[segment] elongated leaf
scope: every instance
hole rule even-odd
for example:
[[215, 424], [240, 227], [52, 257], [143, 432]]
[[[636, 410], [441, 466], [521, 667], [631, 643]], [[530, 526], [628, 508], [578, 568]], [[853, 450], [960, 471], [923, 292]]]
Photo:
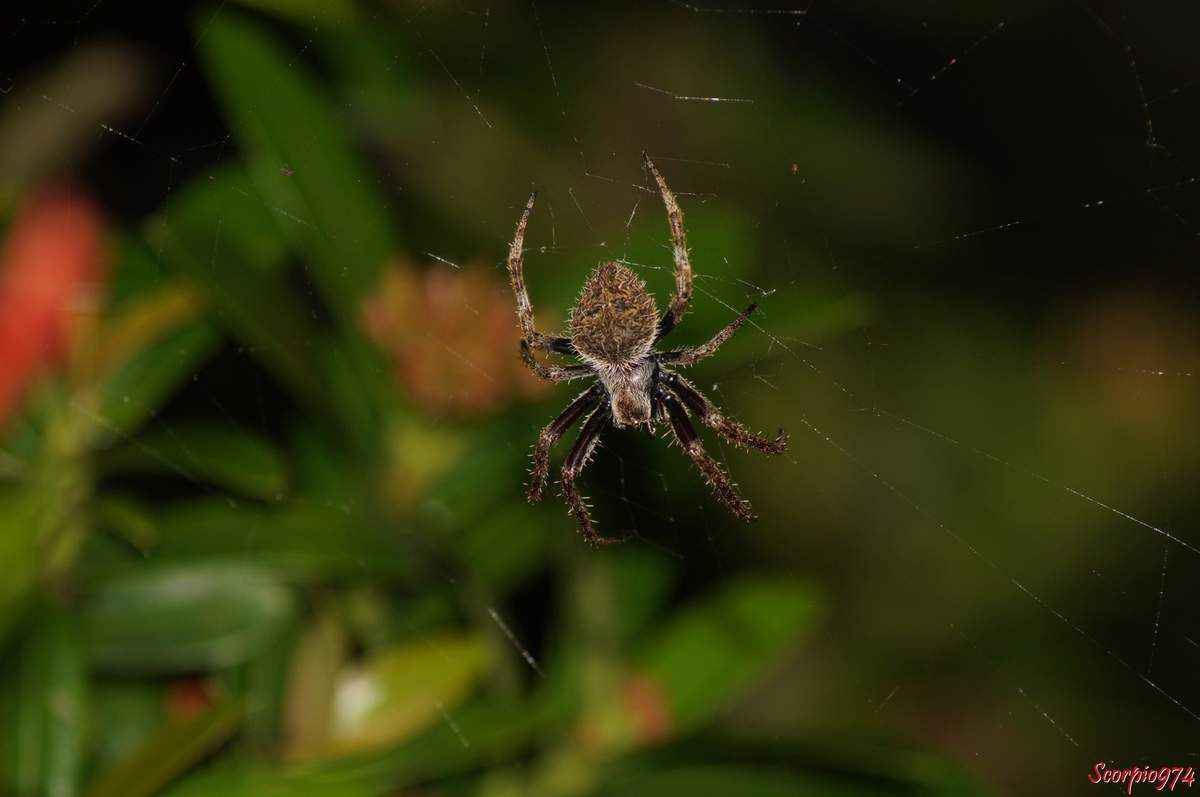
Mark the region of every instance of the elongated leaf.
[[104, 379], [97, 421], [98, 433], [103, 440], [116, 440], [134, 431], [151, 416], [168, 397], [216, 347], [220, 339], [214, 329], [205, 322], [191, 322], [167, 334], [133, 356]]
[[77, 367], [77, 373], [85, 378], [98, 379], [112, 373], [139, 352], [169, 332], [195, 320], [199, 314], [202, 303], [195, 291], [180, 280], [140, 297], [139, 301], [127, 302], [121, 312], [113, 314], [98, 332], [95, 340], [85, 353], [86, 360]]
[[[557, 520], [557, 514], [550, 514], [524, 504], [498, 506], [495, 511], [468, 525], [465, 533], [454, 539], [466, 564], [475, 578], [500, 593], [505, 592], [544, 563], [552, 548], [548, 543], [553, 534], [559, 531], [552, 523], [539, 522], [539, 516], [548, 515]], [[499, 538], [505, 541], [503, 547], [494, 544]]]
[[103, 772], [130, 757], [166, 724], [168, 707], [164, 688], [160, 683], [119, 681], [101, 684], [95, 688], [91, 702], [91, 719], [93, 728], [102, 728], [104, 732], [95, 734], [92, 739], [92, 765], [94, 772]]
[[101, 585], [86, 601], [83, 617], [87, 649], [94, 666], [106, 671], [125, 673], [168, 673], [230, 667], [255, 655], [278, 634], [291, 615], [291, 594], [269, 571], [245, 566], [195, 566], [147, 567]]
[[121, 314], [130, 304], [140, 301], [144, 296], [164, 286], [169, 276], [162, 264], [146, 244], [143, 236], [133, 233], [124, 233], [119, 235], [114, 246], [116, 263], [106, 286], [105, 305], [105, 314], [109, 317]]
[[653, 622], [666, 604], [678, 575], [673, 561], [666, 557], [631, 548], [612, 558], [613, 597], [617, 607], [615, 611], [622, 639], [629, 642], [637, 639], [649, 628], [653, 628]]
[[127, 758], [99, 777], [87, 790], [86, 797], [146, 797], [157, 792], [230, 737], [237, 730], [242, 718], [242, 707], [238, 701], [226, 700], [215, 705], [186, 723], [168, 728], [151, 739]]
[[143, 435], [136, 441], [112, 453], [104, 462], [109, 471], [126, 472], [167, 472], [184, 478], [221, 486], [251, 497], [274, 500], [280, 499], [287, 487], [287, 473], [282, 457], [268, 441], [250, 431], [227, 424], [205, 423], [174, 424], [168, 429], [157, 429]]
[[756, 679], [811, 627], [817, 615], [818, 595], [812, 588], [798, 581], [762, 579], [736, 581], [722, 586], [717, 593], [684, 610], [645, 651], [641, 658], [641, 669], [665, 696], [676, 732], [688, 731], [707, 720], [730, 699]]
[[157, 562], [222, 563], [253, 560], [295, 578], [371, 573], [403, 578], [413, 572], [414, 564], [406, 548], [397, 545], [395, 538], [342, 505], [313, 502], [278, 508], [247, 505], [214, 497], [174, 503], [156, 515], [155, 522], [161, 536], [155, 552]]
[[382, 651], [360, 665], [345, 670], [338, 679], [333, 696], [331, 722], [326, 743], [302, 752], [307, 755], [341, 754], [395, 744], [417, 733], [436, 721], [443, 721], [455, 707], [465, 699], [487, 667], [490, 649], [483, 638], [442, 635], [423, 639]]
[[313, 269], [314, 278], [333, 311], [345, 322], [357, 320], [359, 299], [374, 284], [380, 269], [395, 249], [382, 198], [369, 188], [372, 184], [338, 123], [333, 106], [322, 94], [291, 52], [279, 45], [263, 26], [243, 15], [227, 9], [210, 21], [198, 48], [239, 143], [254, 185], [265, 204], [273, 210], [281, 231]]
[[203, 293], [212, 311], [212, 318], [236, 337], [287, 386], [309, 401], [316, 401], [319, 393], [315, 376], [318, 367], [309, 350], [318, 333], [301, 301], [281, 272], [289, 247], [269, 209], [263, 203], [243, 167], [235, 164], [222, 166], [175, 191], [170, 202], [146, 224], [146, 237], [155, 243], [167, 263], [176, 272], [187, 276]]
[[167, 797], [262, 797], [266, 795], [273, 797], [369, 797], [380, 793], [379, 789], [371, 787], [374, 781], [373, 773], [361, 772], [354, 776], [332, 780], [317, 774], [310, 777], [299, 777], [259, 765], [251, 766], [238, 763], [219, 767], [209, 772], [198, 773], [181, 782], [166, 792]]
[[370, 784], [375, 792], [390, 793], [405, 786], [468, 772], [484, 763], [499, 760], [516, 754], [550, 726], [561, 722], [561, 717], [544, 703], [498, 700], [485, 702], [474, 701], [463, 706], [416, 737], [395, 748], [374, 753], [350, 756], [298, 765], [291, 770], [291, 777], [299, 782], [354, 782]]
[[158, 541], [158, 532], [153, 520], [134, 498], [112, 493], [96, 498], [94, 509], [98, 527], [115, 535], [137, 550], [144, 553], [153, 547]]
[[40, 525], [36, 491], [28, 485], [0, 485], [0, 559], [6, 571], [6, 576], [0, 579], [0, 644], [4, 641], [6, 635], [13, 627], [28, 603], [39, 569], [39, 550], [35, 543]]
[[280, 381], [308, 401], [319, 404], [320, 390], [308, 349], [318, 333], [281, 276], [250, 265], [244, 254], [231, 247], [212, 251], [212, 236], [219, 232], [219, 220], [213, 220], [213, 233], [199, 241], [187, 235], [185, 225], [177, 229], [168, 222], [151, 222], [146, 234], [160, 249], [166, 262], [195, 282], [210, 304], [212, 319], [236, 337], [268, 367]]
[[86, 722], [86, 680], [80, 644], [71, 618], [61, 609], [48, 607], [30, 618], [33, 622], [30, 632], [18, 647], [0, 677], [0, 740], [0, 783], [5, 793], [70, 797], [79, 793]]
[[[396, 251], [383, 199], [370, 187], [374, 184], [351, 147], [334, 108], [290, 50], [277, 43], [267, 29], [248, 16], [227, 9], [217, 16], [206, 16], [198, 47], [241, 149], [246, 167], [260, 200], [295, 253], [303, 259], [317, 288], [344, 332], [335, 344], [314, 334], [296, 335], [303, 317], [289, 312], [290, 326], [266, 325], [258, 314], [271, 309], [276, 291], [251, 290], [242, 307], [231, 307], [229, 314], [243, 337], [254, 333], [253, 348], [282, 362], [282, 377], [290, 384], [308, 381], [302, 394], [330, 405], [344, 431], [350, 432], [360, 451], [370, 452], [379, 444], [378, 396], [387, 392], [382, 368], [357, 332], [363, 296], [373, 288], [385, 263]], [[295, 362], [303, 351], [306, 366], [299, 371]], [[256, 327], [272, 328], [265, 340]]]
[[158, 229], [165, 226], [179, 239], [205, 246], [205, 255], [233, 254], [248, 267], [263, 272], [276, 272], [285, 265], [288, 252], [288, 243], [279, 230], [269, 208], [263, 204], [244, 168], [236, 162], [218, 166], [174, 192], [165, 208], [148, 223], [149, 237], [155, 237]]
[[340, 24], [348, 23], [356, 19], [358, 15], [356, 6], [353, 0], [238, 0], [244, 5], [290, 19], [309, 27], [317, 23]]
[[288, 679], [283, 707], [283, 726], [292, 757], [325, 743], [330, 731], [333, 699], [338, 673], [345, 663], [349, 646], [348, 634], [334, 611], [326, 610], [320, 613], [303, 633], [296, 647]]

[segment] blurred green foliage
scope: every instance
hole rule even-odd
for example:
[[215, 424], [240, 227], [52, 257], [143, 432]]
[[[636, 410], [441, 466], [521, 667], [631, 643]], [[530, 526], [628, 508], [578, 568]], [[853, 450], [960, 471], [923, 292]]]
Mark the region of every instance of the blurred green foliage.
[[[98, 333], [109, 355], [86, 390], [97, 411], [77, 417], [64, 451], [32, 436], [26, 453], [31, 471], [76, 463], [92, 486], [85, 502], [64, 507], [54, 497], [59, 479], [10, 483], [6, 565], [24, 578], [9, 582], [4, 607], [14, 621], [6, 644], [16, 652], [3, 682], [7, 739], [0, 778], [19, 795], [212, 794], [368, 794], [445, 780], [452, 792], [482, 773], [481, 793], [610, 793], [624, 755], [699, 732], [812, 628], [820, 601], [815, 588], [790, 578], [717, 582], [708, 597], [665, 617], [671, 569], [637, 551], [578, 551], [558, 513], [512, 501], [528, 423], [520, 414], [484, 425], [441, 425], [435, 434], [386, 377], [388, 368], [361, 333], [361, 304], [400, 249], [378, 194], [329, 91], [288, 52], [268, 21], [232, 9], [202, 15], [198, 47], [238, 149], [238, 157], [188, 181], [136, 234], [122, 237], [107, 317]], [[159, 424], [155, 414], [213, 355], [222, 337], [233, 340], [279, 382], [298, 406], [290, 454], [268, 435], [234, 424], [226, 414]], [[553, 562], [574, 572], [563, 587], [577, 594], [573, 619], [540, 665], [501, 616], [503, 597]], [[637, 764], [652, 792], [735, 793], [732, 776], [752, 792], [801, 785], [798, 776], [753, 769], [656, 768], [648, 758]], [[49, 576], [25, 530], [65, 522], [62, 511], [88, 518], [82, 549], [55, 567], [47, 598], [35, 584]], [[700, 246], [739, 247], [750, 240], [744, 226], [700, 209], [693, 239]], [[808, 335], [854, 322], [863, 312], [837, 296], [812, 302]], [[186, 493], [166, 502], [138, 484], [148, 477], [172, 481]], [[427, 488], [390, 501], [386, 482], [398, 478]], [[639, 224], [637, 247], [657, 246], [663, 229]], [[296, 291], [295, 263], [311, 277], [317, 296]], [[37, 425], [48, 436], [65, 421], [51, 413]], [[697, 312], [707, 322], [723, 317], [711, 307]], [[338, 47], [351, 34], [343, 28], [329, 42]]]

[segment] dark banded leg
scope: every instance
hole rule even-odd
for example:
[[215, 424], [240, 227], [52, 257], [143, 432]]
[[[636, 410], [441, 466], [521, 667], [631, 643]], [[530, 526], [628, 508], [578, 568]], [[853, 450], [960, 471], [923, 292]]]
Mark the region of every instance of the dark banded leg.
[[571, 365], [565, 366], [545, 365], [536, 360], [527, 341], [522, 340], [520, 344], [522, 362], [538, 377], [548, 381], [566, 381], [595, 375], [594, 369], [586, 365]]
[[[690, 366], [712, 355], [730, 338], [734, 335], [756, 309], [756, 304], [752, 304], [731, 322], [717, 333], [707, 342], [699, 346], [682, 348], [665, 352], [660, 355], [660, 360], [682, 367]], [[664, 334], [660, 325], [660, 337]]]
[[562, 469], [562, 493], [579, 526], [584, 541], [594, 545], [615, 543], [624, 541], [620, 539], [600, 537], [596, 532], [585, 502], [576, 489], [574, 482], [589, 460], [601, 433], [610, 419], [606, 408], [600, 408], [593, 412], [585, 423], [578, 438], [567, 456]]
[[724, 415], [721, 411], [687, 380], [675, 373], [662, 368], [660, 380], [695, 416], [729, 442], [737, 446], [748, 449], [754, 449], [772, 454], [781, 454], [787, 449], [788, 435], [781, 429], [774, 440], [754, 433], [735, 420]]
[[668, 414], [674, 434], [699, 471], [716, 494], [739, 519], [745, 522], [751, 522], [757, 519], [748, 501], [740, 496], [719, 465], [705, 450], [688, 417], [684, 408], [674, 396], [664, 391], [658, 396]]
[[542, 430], [533, 448], [532, 457], [531, 479], [527, 492], [527, 497], [530, 502], [541, 501], [548, 474], [550, 450], [556, 441], [588, 411], [595, 408], [603, 394], [602, 389], [598, 383], [581, 394], [549, 424]]
[[521, 341], [521, 361], [541, 379], [545, 379], [549, 382], [567, 382], [571, 379], [580, 379], [596, 375], [593, 367], [588, 365], [543, 365], [534, 356], [527, 341]]

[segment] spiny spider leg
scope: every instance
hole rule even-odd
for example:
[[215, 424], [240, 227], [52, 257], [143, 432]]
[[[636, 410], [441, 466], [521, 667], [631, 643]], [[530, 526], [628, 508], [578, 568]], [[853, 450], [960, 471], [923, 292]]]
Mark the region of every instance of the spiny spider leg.
[[671, 422], [672, 429], [677, 439], [710, 486], [718, 496], [738, 518], [745, 522], [752, 522], [757, 519], [748, 501], [740, 496], [719, 465], [705, 450], [688, 417], [684, 408], [674, 396], [665, 391], [660, 391], [658, 398], [666, 408]]
[[688, 307], [691, 297], [693, 276], [688, 251], [682, 213], [674, 195], [648, 155], [643, 151], [642, 155], [645, 164], [657, 183], [666, 209], [672, 239], [675, 268], [675, 292], [671, 299], [667, 310], [660, 322], [655, 340], [656, 344], [681, 320]]
[[576, 519], [585, 542], [595, 545], [623, 542], [623, 539], [601, 537], [596, 533], [586, 504], [574, 486], [574, 481], [588, 462], [601, 433], [611, 418], [606, 408], [599, 408], [590, 415], [569, 453], [563, 465], [561, 486], [563, 495]]
[[696, 347], [685, 347], [664, 352], [658, 356], [661, 362], [668, 362], [683, 367], [688, 367], [697, 363], [714, 354], [726, 341], [730, 339], [747, 320], [757, 307], [753, 303], [730, 323], [715, 334], [708, 342]]
[[537, 376], [545, 380], [559, 382], [596, 375], [594, 369], [587, 365], [570, 365], [566, 366], [544, 365], [536, 360], [527, 341], [522, 340], [520, 344], [522, 361]]
[[776, 437], [772, 439], [754, 433], [734, 419], [728, 417], [688, 381], [681, 376], [666, 369], [662, 369], [660, 378], [662, 382], [691, 412], [728, 442], [743, 448], [751, 448], [772, 454], [781, 454], [787, 449], [788, 435], [781, 429]]
[[543, 428], [534, 446], [532, 457], [531, 479], [527, 492], [527, 497], [530, 502], [536, 502], [541, 500], [548, 474], [550, 450], [556, 441], [590, 409], [594, 409], [604, 394], [598, 382], [586, 390], [573, 401], [549, 424]]
[[562, 353], [573, 353], [569, 339], [545, 335], [536, 329], [534, 315], [524, 279], [523, 266], [524, 239], [530, 215], [537, 195], [535, 190], [530, 196], [516, 228], [515, 234], [510, 246], [507, 264], [511, 285], [517, 300], [517, 314], [524, 341], [534, 348], [545, 351], [556, 351]]

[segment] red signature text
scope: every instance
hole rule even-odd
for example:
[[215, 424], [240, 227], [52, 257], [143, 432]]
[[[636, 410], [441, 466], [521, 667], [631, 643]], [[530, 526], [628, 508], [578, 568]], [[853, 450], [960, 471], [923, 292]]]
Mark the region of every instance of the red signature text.
[[1154, 768], [1147, 766], [1136, 768], [1121, 769], [1111, 768], [1104, 762], [1097, 762], [1087, 777], [1091, 783], [1119, 784], [1125, 786], [1126, 793], [1131, 795], [1135, 785], [1147, 785], [1157, 791], [1174, 791], [1178, 784], [1191, 788], [1195, 781], [1195, 774], [1192, 767], [1175, 766]]

